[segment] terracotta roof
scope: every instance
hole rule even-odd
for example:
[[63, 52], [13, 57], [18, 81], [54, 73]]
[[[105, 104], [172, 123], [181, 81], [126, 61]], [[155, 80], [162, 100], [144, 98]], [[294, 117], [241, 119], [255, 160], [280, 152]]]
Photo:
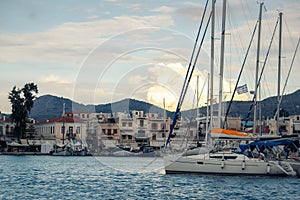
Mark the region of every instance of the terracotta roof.
[[0, 118], [0, 122], [12, 122], [12, 118], [7, 118], [7, 116], [4, 121], [3, 117], [1, 120]]
[[76, 123], [83, 122], [85, 121], [81, 120], [78, 118], [76, 117], [67, 116], [63, 117], [57, 118], [52, 118], [45, 120], [36, 122], [36, 124], [42, 124], [53, 123], [57, 122], [64, 123], [62, 122], [69, 123]]

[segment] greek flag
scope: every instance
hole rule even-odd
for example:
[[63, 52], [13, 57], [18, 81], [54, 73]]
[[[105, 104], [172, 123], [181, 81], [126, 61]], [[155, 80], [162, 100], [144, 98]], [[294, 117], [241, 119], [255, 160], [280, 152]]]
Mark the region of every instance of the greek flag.
[[237, 87], [237, 90], [236, 90], [238, 94], [241, 94], [249, 92], [248, 91], [247, 84]]

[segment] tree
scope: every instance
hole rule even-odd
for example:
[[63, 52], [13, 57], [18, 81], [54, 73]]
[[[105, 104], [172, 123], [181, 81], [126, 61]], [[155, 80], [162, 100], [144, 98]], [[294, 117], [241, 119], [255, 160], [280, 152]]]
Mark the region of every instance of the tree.
[[288, 117], [290, 115], [288, 111], [283, 108], [281, 110], [280, 108], [279, 117]]
[[34, 95], [38, 93], [38, 89], [36, 84], [32, 83], [26, 83], [22, 89], [16, 88], [16, 86], [14, 86], [12, 90], [9, 94], [8, 100], [9, 99], [12, 106], [12, 115], [11, 113], [12, 122], [15, 122], [15, 127], [14, 131], [19, 140], [20, 138], [24, 138], [26, 129], [26, 120], [32, 108], [34, 103], [33, 100], [37, 97]]
[[[289, 112], [285, 109], [284, 108], [280, 108], [279, 115], [279, 117], [289, 117], [290, 116]], [[274, 116], [275, 115], [277, 110], [276, 108], [273, 112]]]

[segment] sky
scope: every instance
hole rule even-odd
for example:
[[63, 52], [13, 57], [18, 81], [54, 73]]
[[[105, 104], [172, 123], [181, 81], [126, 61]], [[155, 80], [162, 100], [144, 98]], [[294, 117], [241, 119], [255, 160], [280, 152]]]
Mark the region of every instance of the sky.
[[[127, 0], [91, 0], [87, 1], [77, 0], [9, 0], [11, 1], [0, 1], [0, 109], [1, 113], [11, 113], [11, 107], [7, 96], [14, 86], [21, 88], [27, 83], [32, 82], [37, 84], [39, 91], [38, 96], [49, 94], [72, 99], [77, 102], [85, 104], [101, 104], [113, 102], [128, 98], [145, 101], [173, 111], [176, 107], [195, 41], [197, 32], [204, 9], [206, 0], [191, 0], [187, 1], [171, 0], [153, 0], [149, 1]], [[225, 44], [224, 77], [224, 100], [229, 100], [238, 76], [259, 12], [259, 5], [256, 0], [228, 0], [227, 4]], [[281, 91], [286, 81], [292, 59], [300, 33], [300, 0], [265, 0], [262, 16], [261, 46], [260, 57], [260, 70], [263, 64], [279, 12], [283, 12], [282, 33], [282, 48]], [[197, 87], [200, 100], [199, 105], [204, 106], [207, 101], [208, 74], [210, 70], [210, 26], [209, 24], [183, 107], [187, 109], [195, 107], [195, 92]], [[278, 39], [279, 35], [277, 30], [273, 41], [262, 78], [260, 100], [277, 94]], [[222, 2], [217, 0], [216, 7], [215, 40], [215, 47], [214, 94], [217, 99], [219, 80]], [[257, 41], [256, 33], [239, 85], [247, 84], [249, 91], [254, 90]], [[300, 88], [300, 82], [299, 53], [297, 52], [286, 89], [283, 93], [288, 94]], [[211, 10], [211, 2], [209, 2], [201, 33], [198, 41], [201, 41], [209, 14]], [[253, 97], [249, 93], [234, 96], [236, 100], [248, 100]], [[199, 77], [198, 87], [195, 79]]]

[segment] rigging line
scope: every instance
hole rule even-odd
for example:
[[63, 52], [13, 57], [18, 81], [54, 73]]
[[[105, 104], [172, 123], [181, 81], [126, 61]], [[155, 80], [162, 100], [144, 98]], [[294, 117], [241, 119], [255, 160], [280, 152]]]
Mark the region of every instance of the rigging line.
[[[292, 38], [291, 33], [288, 25], [285, 16], [283, 19], [285, 26], [285, 30], [287, 30], [289, 36], [290, 42], [290, 44], [295, 44], [294, 40], [293, 42], [293, 36]], [[298, 61], [299, 63], [299, 58]]]
[[[206, 12], [208, 4], [208, 1], [210, 0], [207, 0], [206, 3], [203, 13], [200, 23], [197, 34], [193, 49], [190, 60], [188, 68], [184, 81], [183, 88], [187, 87], [186, 86], [186, 81], [190, 73], [190, 68], [192, 64], [195, 52], [198, 42], [199, 37], [202, 27]], [[182, 100], [183, 97], [181, 92], [181, 95], [179, 99], [179, 102], [184, 100]]]
[[[238, 38], [237, 36], [237, 38], [233, 37], [233, 38], [235, 45], [239, 45], [240, 46], [236, 46], [235, 50], [237, 55], [240, 57], [243, 57], [243, 55], [241, 55], [241, 50], [238, 50], [238, 48], [241, 48], [243, 53], [244, 52], [246, 51], [246, 48], [244, 48], [245, 44], [244, 46], [244, 40], [241, 39], [241, 34], [239, 30], [236, 26], [235, 24], [234, 29], [236, 30]], [[250, 74], [245, 74], [247, 75], [246, 79], [250, 80], [249, 75]], [[229, 22], [230, 24], [232, 23], [231, 20], [231, 14], [229, 18]], [[252, 72], [252, 76], [251, 77], [255, 76], [254, 75], [252, 71], [249, 72]], [[249, 65], [248, 62], [247, 65]]]
[[183, 102], [185, 96], [187, 92], [189, 83], [190, 83], [192, 76], [194, 70], [200, 53], [202, 48], [203, 43], [205, 38], [208, 27], [209, 24], [211, 19], [212, 13], [213, 12], [211, 12], [205, 28], [203, 36], [199, 47], [198, 50], [197, 54], [195, 58], [194, 63], [190, 72], [188, 80], [186, 83], [186, 87], [184, 89], [181, 101], [180, 108], [178, 109], [180, 109]]
[[[282, 94], [280, 98], [279, 103], [280, 104], [282, 100], [286, 87], [291, 71], [293, 66], [294, 62], [298, 49], [300, 41], [300, 37], [299, 36], [298, 40], [294, 54], [292, 60], [288, 73], [285, 83], [284, 87], [283, 88]], [[277, 109], [275, 116], [276, 116], [278, 111]]]
[[[173, 119], [170, 129], [170, 130], [165, 146], [167, 146], [169, 142], [178, 117], [179, 112], [181, 108], [184, 97], [186, 93], [187, 88], [189, 83], [189, 80], [187, 83], [187, 77], [192, 75], [193, 68], [190, 72], [191, 63], [192, 63], [196, 47], [197, 47], [198, 38], [200, 33], [205, 15], [207, 9], [208, 1], [210, 0], [207, 0], [206, 4], [202, 17], [198, 31], [197, 37], [195, 43], [192, 54], [191, 59], [189, 63], [188, 69], [186, 74], [182, 89], [181, 93], [177, 106]], [[209, 22], [212, 14], [212, 12], [211, 11], [209, 19]], [[204, 38], [207, 28], [207, 26], [204, 34], [203, 37]], [[198, 48], [200, 49], [202, 45], [201, 43], [201, 46]], [[199, 55], [197, 55], [196, 60], [198, 56]], [[190, 81], [190, 78], [189, 79]]]
[[[292, 37], [287, 23], [285, 18], [283, 18], [284, 24], [285, 22], [286, 30], [288, 31], [290, 40], [291, 40], [291, 43], [294, 44], [294, 41], [291, 39], [294, 37]], [[298, 62], [299, 62], [299, 58], [297, 57]]]
[[223, 128], [225, 128], [225, 126], [227, 123], [227, 118], [233, 101], [235, 93], [237, 89], [238, 85], [240, 79], [246, 62], [251, 46], [251, 45], [253, 41], [254, 37], [257, 27], [259, 21], [258, 19], [255, 25], [254, 30], [253, 30], [251, 39], [249, 43], [245, 57], [243, 61], [242, 66], [239, 73], [238, 78], [236, 82], [234, 90], [232, 94], [231, 99], [228, 106], [225, 117], [223, 125]]
[[242, 6], [241, 5], [243, 12], [244, 16], [245, 16], [248, 27], [249, 31], [251, 30], [249, 25], [249, 21], [246, 14], [244, 5], [243, 1], [240, 1]]
[[[259, 87], [262, 76], [265, 68], [268, 56], [270, 52], [271, 46], [273, 42], [273, 41], [276, 31], [279, 21], [279, 17], [276, 22], [274, 30], [272, 35], [271, 40], [269, 44], [268, 50], [266, 54], [262, 69], [261, 70], [260, 76], [257, 83], [256, 84], [256, 90]], [[252, 106], [250, 106], [246, 120], [246, 122], [247, 122], [253, 107], [253, 103], [250, 105]], [[252, 103], [255, 99], [257, 94], [254, 94], [253, 96]]]
[[200, 99], [202, 96], [202, 94], [207, 82], [207, 80], [206, 78], [202, 88], [199, 96], [198, 97], [198, 104], [200, 100]]
[[198, 58], [199, 55], [201, 50], [202, 44], [203, 46], [204, 38], [205, 38], [209, 23], [210, 23], [211, 15], [212, 17], [212, 12], [211, 12], [205, 28], [204, 32], [200, 45], [198, 49], [197, 55], [196, 55], [194, 63], [189, 75], [189, 77], [185, 87], [182, 92], [181, 96], [182, 96], [181, 102], [178, 102], [178, 106], [171, 125], [169, 134], [168, 138], [166, 142], [166, 147], [170, 141], [171, 136], [177, 120], [179, 111], [180, 111], [181, 106], [187, 91], [188, 87], [189, 84], [192, 77], [192, 74], [196, 65]]
[[291, 43], [291, 44], [295, 44], [295, 43], [292, 38], [288, 25], [285, 18], [283, 18], [284, 23], [286, 27], [286, 29], [288, 32]]
[[[184, 85], [185, 87], [183, 88], [180, 101], [178, 105], [179, 105], [179, 111], [181, 108], [182, 104], [184, 100], [184, 98], [187, 92], [189, 83], [190, 83], [192, 76], [194, 70], [200, 53], [202, 48], [203, 43], [205, 38], [208, 27], [212, 14], [212, 12], [211, 12], [205, 28], [203, 36], [198, 49], [196, 56], [194, 60], [194, 63], [191, 69], [189, 70], [188, 71], [188, 77], [187, 82], [185, 79], [185, 85]], [[190, 66], [189, 67], [190, 69]]]

